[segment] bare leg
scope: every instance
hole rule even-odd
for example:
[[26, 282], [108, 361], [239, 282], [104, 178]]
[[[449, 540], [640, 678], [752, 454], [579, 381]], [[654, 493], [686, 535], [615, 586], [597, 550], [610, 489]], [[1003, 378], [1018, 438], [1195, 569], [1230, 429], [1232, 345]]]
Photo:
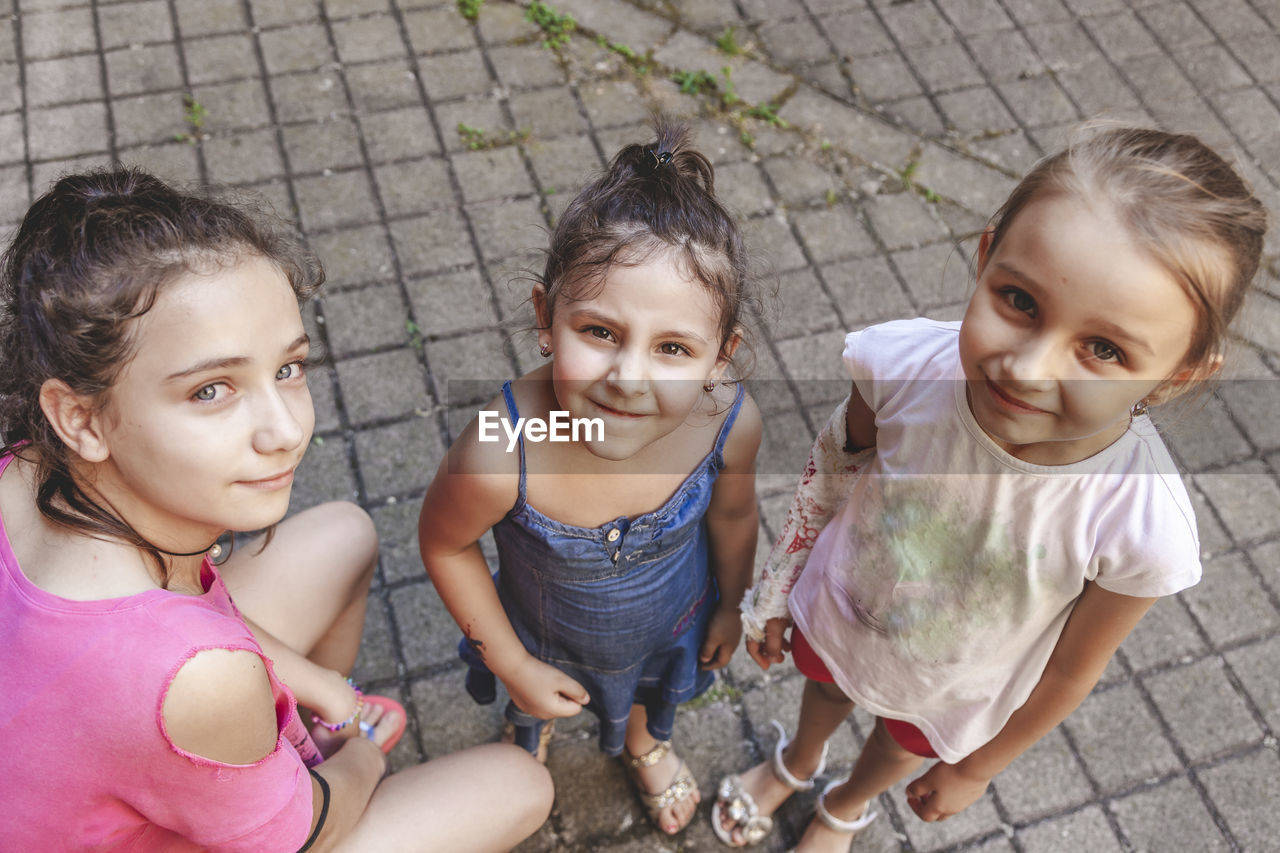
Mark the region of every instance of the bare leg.
[[[783, 752], [783, 762], [792, 775], [800, 779], [809, 779], [819, 767], [825, 742], [853, 710], [854, 704], [835, 685], [807, 679], [805, 683], [797, 731], [794, 738]], [[771, 815], [794, 791], [774, 774], [770, 759], [741, 774], [742, 784], [755, 801], [762, 816]], [[743, 841], [742, 834], [727, 821], [723, 828], [734, 829], [732, 834], [735, 841]]]
[[[682, 762], [673, 749], [655, 764], [649, 767], [640, 766], [630, 770], [635, 776], [644, 791], [651, 794], [659, 794], [673, 783], [680, 774]], [[652, 750], [658, 742], [647, 730], [647, 713], [642, 705], [633, 705], [629, 718], [625, 739], [626, 754], [622, 758], [642, 756]], [[659, 811], [655, 821], [662, 830], [669, 834], [677, 832], [690, 822], [702, 797], [696, 787], [692, 794]]]
[[521, 748], [503, 744], [485, 744], [440, 757], [396, 773], [380, 782], [354, 831], [335, 848], [343, 853], [402, 853], [445, 850], [458, 853], [486, 853], [509, 850], [540, 828], [550, 811], [554, 793], [549, 773]]
[[[881, 719], [877, 718], [875, 726], [862, 751], [848, 780], [830, 791], [825, 797], [825, 805], [831, 815], [842, 820], [855, 820], [864, 813], [873, 799], [919, 767], [924, 759], [906, 750], [891, 737]], [[810, 822], [800, 843], [796, 848], [797, 853], [847, 853], [851, 842], [849, 834], [836, 832], [815, 818]]]
[[270, 544], [259, 554], [260, 540], [237, 550], [220, 570], [235, 603], [248, 618], [288, 646], [320, 665], [347, 675], [354, 664], [361, 640], [368, 591], [376, 563], [377, 537], [369, 516], [353, 504], [336, 502], [316, 506], [280, 523]]

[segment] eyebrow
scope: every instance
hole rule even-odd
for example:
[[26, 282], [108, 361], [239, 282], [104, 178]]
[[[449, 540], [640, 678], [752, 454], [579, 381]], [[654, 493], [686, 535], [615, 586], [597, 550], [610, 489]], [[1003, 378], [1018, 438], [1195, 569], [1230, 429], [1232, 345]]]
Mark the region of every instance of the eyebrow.
[[[233, 357], [215, 358], [206, 359], [180, 371], [171, 374], [165, 378], [164, 382], [171, 382], [178, 381], [203, 372], [242, 366], [250, 361], [248, 357], [240, 356]], [[305, 332], [282, 349], [284, 353], [290, 353], [310, 343], [310, 336]]]
[[[1149, 355], [1154, 355], [1154, 350], [1146, 341], [1133, 337], [1121, 327], [1107, 320], [1100, 318], [1091, 318], [1088, 324], [1099, 328], [1103, 336], [1120, 340], [1128, 347], [1142, 350]], [[1038, 281], [1004, 261], [996, 261], [995, 266], [1015, 278], [1036, 295], [1036, 292], [1042, 292], [1044, 288]]]
[[[610, 317], [588, 308], [569, 311], [571, 318], [578, 321], [594, 321], [606, 325], [616, 325], [617, 321]], [[671, 329], [658, 332], [656, 337], [665, 338], [674, 338], [682, 340], [694, 341], [705, 344], [710, 343], [703, 336], [687, 329]]]

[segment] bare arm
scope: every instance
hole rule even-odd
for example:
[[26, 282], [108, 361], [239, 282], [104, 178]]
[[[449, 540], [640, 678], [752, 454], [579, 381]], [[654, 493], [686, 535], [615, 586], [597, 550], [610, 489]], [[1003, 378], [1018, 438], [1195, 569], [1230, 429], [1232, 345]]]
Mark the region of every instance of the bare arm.
[[497, 443], [480, 444], [476, 422], [472, 423], [450, 450], [427, 491], [419, 519], [419, 541], [422, 558], [436, 590], [467, 639], [492, 672], [503, 682], [516, 705], [531, 715], [544, 719], [576, 714], [589, 699], [585, 690], [574, 680], [530, 655], [513, 629], [499, 599], [477, 539], [504, 516], [515, 501], [518, 489], [518, 462]]
[[856, 472], [866, 460], [851, 454], [875, 447], [876, 429], [874, 413], [863, 399], [855, 384], [850, 393], [816, 438], [778, 539], [770, 553], [750, 601], [743, 603], [744, 621], [752, 624], [747, 643], [748, 654], [764, 669], [783, 660], [788, 647], [783, 635], [791, 619], [786, 612], [786, 600], [807, 559], [817, 535], [833, 516], [847, 496]]
[[727, 664], [741, 638], [741, 624], [738, 609], [753, 572], [759, 520], [755, 488], [755, 459], [759, 448], [762, 429], [760, 414], [753, 400], [746, 396], [724, 447], [725, 466], [718, 476], [706, 515], [711, 562], [719, 591], [720, 599], [706, 638], [700, 652], [700, 659], [705, 669], [718, 669]]
[[[195, 654], [177, 673], [162, 705], [165, 728], [174, 743], [188, 752], [228, 764], [243, 765], [255, 763], [272, 752], [279, 736], [274, 699], [262, 659], [252, 652], [213, 649]], [[317, 769], [330, 785], [330, 802], [325, 825], [312, 850], [325, 850], [353, 829], [362, 814], [384, 770], [385, 760], [378, 746], [363, 737], [346, 741], [340, 749]], [[308, 777], [313, 799], [313, 827], [321, 812], [322, 796], [316, 782]]]
[[908, 801], [920, 817], [927, 821], [939, 820], [961, 811], [981, 796], [991, 779], [1018, 756], [1065, 719], [1090, 693], [1116, 650], [1157, 599], [1126, 596], [1108, 591], [1089, 582], [1074, 606], [1042, 676], [1025, 703], [1011, 717], [994, 739], [953, 766], [939, 762], [907, 787]]
[[279, 680], [288, 686], [300, 705], [310, 709], [326, 721], [335, 722], [347, 719], [356, 708], [356, 697], [353, 689], [340, 672], [319, 665], [277, 638], [244, 615], [244, 620], [273, 666]]

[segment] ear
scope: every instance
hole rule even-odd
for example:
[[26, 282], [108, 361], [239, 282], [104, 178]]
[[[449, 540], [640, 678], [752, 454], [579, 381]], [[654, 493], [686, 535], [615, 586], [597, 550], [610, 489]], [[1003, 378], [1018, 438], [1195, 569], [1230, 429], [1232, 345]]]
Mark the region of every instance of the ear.
[[539, 346], [545, 349], [551, 346], [551, 313], [545, 285], [539, 281], [532, 286], [531, 297], [535, 311], [537, 327], [537, 335]]
[[46, 418], [65, 445], [87, 462], [95, 463], [105, 461], [109, 455], [109, 449], [106, 442], [101, 409], [95, 400], [75, 392], [62, 380], [50, 379], [43, 383], [39, 396], [39, 403]]
[[989, 258], [989, 254], [994, 232], [994, 228], [988, 227], [982, 231], [979, 240], [976, 273], [976, 277], [981, 277]]
[[1224, 359], [1222, 353], [1214, 353], [1199, 365], [1184, 367], [1162, 383], [1145, 398], [1148, 405], [1161, 405], [1185, 393], [1218, 373], [1222, 368]]
[[721, 379], [729, 367], [732, 358], [742, 340], [741, 329], [735, 329], [721, 349], [709, 378], [715, 380]]

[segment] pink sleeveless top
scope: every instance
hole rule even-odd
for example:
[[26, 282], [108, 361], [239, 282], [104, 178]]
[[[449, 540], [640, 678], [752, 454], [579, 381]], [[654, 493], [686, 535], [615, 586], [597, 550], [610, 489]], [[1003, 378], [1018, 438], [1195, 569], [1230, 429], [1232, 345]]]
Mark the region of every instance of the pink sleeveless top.
[[[298, 747], [313, 750], [290, 691], [278, 682], [269, 663], [233, 604], [221, 577], [207, 559], [202, 568], [203, 595], [189, 596], [158, 589], [122, 598], [78, 602], [50, 594], [33, 585], [21, 571], [0, 517], [0, 752], [6, 770], [0, 774], [3, 848], [15, 850], [172, 851], [296, 851], [308, 837], [312, 810], [312, 785]], [[248, 650], [263, 657], [275, 699], [280, 736], [272, 753], [252, 765], [228, 765], [184, 752], [167, 738], [160, 711], [168, 688], [178, 669], [197, 652], [208, 649]], [[13, 457], [0, 457], [0, 476]]]

